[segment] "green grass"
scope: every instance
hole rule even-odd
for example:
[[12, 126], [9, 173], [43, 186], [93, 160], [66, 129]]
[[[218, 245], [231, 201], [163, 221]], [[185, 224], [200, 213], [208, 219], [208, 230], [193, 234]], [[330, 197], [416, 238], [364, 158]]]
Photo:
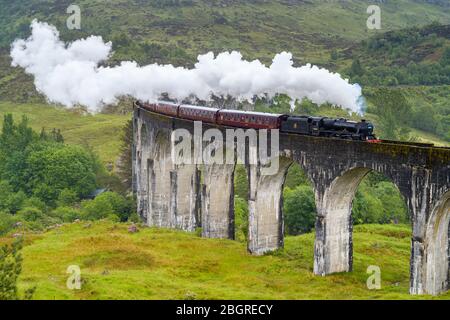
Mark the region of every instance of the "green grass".
[[17, 104], [5, 102], [0, 102], [0, 125], [3, 120], [3, 115], [10, 112], [18, 122], [24, 114], [29, 120], [30, 125], [35, 131], [40, 132], [43, 127], [49, 132], [54, 128], [60, 129], [67, 143], [91, 147], [99, 156], [104, 163], [114, 163], [119, 154], [121, 133], [122, 128], [131, 115], [101, 114], [82, 114], [78, 111], [48, 105], [34, 104]]
[[[209, 51], [240, 50], [247, 58], [260, 59], [269, 64], [275, 53], [290, 50], [299, 62], [323, 63], [329, 61], [329, 54], [332, 48], [345, 49], [374, 34], [408, 27], [425, 25], [435, 21], [445, 24], [450, 23], [450, 14], [444, 5], [432, 4], [410, 0], [400, 0], [379, 4], [382, 11], [382, 31], [367, 30], [366, 22], [369, 16], [366, 11], [370, 3], [354, 0], [325, 2], [317, 0], [296, 2], [292, 1], [216, 1], [196, 0], [176, 6], [157, 7], [150, 2], [117, 0], [105, 2], [103, 1], [81, 0], [77, 2], [81, 9], [82, 25], [80, 30], [70, 30], [66, 28], [67, 4], [56, 1], [45, 1], [32, 0], [25, 2], [15, 2], [0, 0], [0, 47], [7, 49], [16, 37], [23, 37], [27, 35], [30, 21], [35, 18], [54, 24], [60, 29], [63, 38], [71, 40], [93, 34], [100, 35], [110, 41], [121, 32], [128, 36], [132, 44], [126, 45], [126, 50], [118, 50], [115, 58], [136, 59], [140, 62], [150, 62], [133, 46], [147, 41], [159, 44], [170, 50], [175, 46], [185, 51], [185, 56], [178, 56], [184, 63], [194, 61], [197, 55]], [[162, 55], [159, 60], [168, 58]], [[177, 63], [177, 59], [173, 59], [172, 63]]]
[[416, 129], [411, 129], [411, 135], [417, 137], [418, 137], [418, 142], [425, 143], [431, 143], [437, 146], [444, 147], [450, 147], [450, 143], [447, 141], [431, 133]]
[[[136, 234], [128, 233], [126, 224], [117, 224], [101, 220], [87, 227], [85, 222], [69, 224], [45, 233], [25, 235], [23, 272], [20, 278], [20, 289], [36, 286], [35, 299], [182, 299], [193, 296], [199, 299], [404, 299], [433, 298], [429, 296], [412, 296], [408, 295], [409, 277], [410, 231], [409, 226], [381, 225], [356, 226], [354, 233], [354, 271], [323, 277], [312, 275], [314, 234], [286, 238], [285, 248], [273, 254], [258, 257], [247, 254], [245, 243], [228, 240], [204, 239], [190, 233], [165, 229], [143, 228]], [[66, 289], [67, 274], [66, 270], [71, 265], [81, 266], [83, 288], [77, 292]], [[366, 286], [368, 275], [366, 271], [369, 264], [381, 267], [382, 290], [368, 290]], [[450, 299], [450, 292], [435, 298]], [[0, 243], [12, 241], [10, 237], [0, 239]]]

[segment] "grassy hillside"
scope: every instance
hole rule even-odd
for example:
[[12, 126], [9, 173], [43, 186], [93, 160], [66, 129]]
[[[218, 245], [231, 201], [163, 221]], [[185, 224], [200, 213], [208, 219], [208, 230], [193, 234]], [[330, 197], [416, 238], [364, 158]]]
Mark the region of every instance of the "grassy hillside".
[[[283, 50], [293, 51], [296, 63], [317, 63], [350, 77], [352, 81], [364, 84], [364, 89], [380, 85], [392, 86], [413, 82], [407, 87], [399, 87], [412, 105], [418, 120], [411, 124], [413, 135], [421, 141], [431, 141], [439, 145], [449, 145], [448, 84], [444, 77], [437, 79], [421, 79], [420, 75], [435, 74], [434, 70], [428, 65], [441, 61], [446, 48], [450, 47], [448, 28], [450, 24], [450, 6], [447, 1], [406, 0], [386, 1], [380, 5], [382, 10], [382, 30], [372, 31], [366, 28], [367, 3], [354, 0], [345, 1], [259, 0], [246, 1], [230, 0], [123, 1], [117, 0], [108, 2], [89, 0], [78, 1], [82, 11], [82, 30], [68, 30], [64, 24], [67, 18], [66, 9], [72, 2], [51, 0], [41, 1], [14, 2], [0, 0], [0, 102], [0, 111], [22, 113], [28, 113], [34, 128], [60, 126], [68, 142], [89, 144], [97, 151], [104, 162], [113, 162], [118, 152], [118, 129], [124, 121], [125, 116], [82, 116], [73, 113], [53, 112], [54, 108], [50, 107], [41, 112], [46, 100], [35, 92], [32, 78], [19, 68], [10, 68], [9, 45], [15, 38], [28, 36], [30, 19], [37, 18], [56, 25], [65, 40], [73, 40], [93, 34], [98, 34], [114, 43], [114, 54], [111, 62], [134, 59], [141, 63], [159, 62], [180, 65], [191, 65], [198, 54], [208, 51], [239, 50], [248, 58], [258, 58], [268, 64], [274, 54]], [[351, 64], [357, 57], [360, 61], [364, 74], [352, 74]], [[316, 114], [345, 116], [339, 111], [323, 108]], [[422, 113], [431, 114], [430, 125], [422, 123], [420, 119]], [[437, 81], [441, 86], [416, 86], [417, 82], [428, 84]], [[432, 22], [438, 22], [447, 26], [432, 25], [422, 28], [415, 28]], [[367, 118], [377, 122], [377, 116], [368, 114]], [[445, 75], [445, 65], [439, 71]], [[412, 60], [418, 67], [408, 65]], [[428, 68], [424, 73], [421, 68]]]
[[[38, 0], [15, 2], [1, 0], [0, 27], [1, 46], [7, 46], [16, 36], [25, 34], [30, 20], [36, 17], [59, 26], [65, 38], [72, 38], [80, 35], [99, 34], [109, 39], [123, 32], [136, 41], [153, 40], [160, 44], [169, 48], [173, 45], [181, 47], [189, 54], [196, 55], [200, 52], [207, 50], [239, 49], [253, 57], [266, 58], [281, 50], [292, 50], [300, 56], [306, 58], [319, 57], [316, 46], [323, 48], [332, 44], [340, 46], [353, 41], [365, 39], [370, 34], [366, 26], [368, 3], [356, 0], [339, 1], [265, 0], [221, 0], [131, 1], [118, 0], [110, 1], [81, 0], [77, 2], [82, 11], [82, 31], [69, 31], [64, 27], [67, 17], [66, 10], [72, 1]], [[426, 24], [436, 21], [446, 24], [450, 22], [450, 9], [447, 2], [406, 0], [386, 1], [380, 5], [383, 15], [382, 27], [384, 31]]]
[[64, 108], [38, 104], [17, 104], [6, 102], [0, 102], [0, 124], [3, 119], [3, 115], [7, 113], [12, 113], [15, 119], [19, 120], [24, 115], [28, 117], [31, 127], [38, 132], [44, 127], [47, 131], [51, 131], [54, 127], [60, 129], [67, 143], [91, 147], [99, 156], [104, 163], [113, 163], [119, 154], [120, 138], [122, 132], [122, 128], [131, 115], [101, 114], [83, 114], [74, 110], [69, 110]]
[[191, 65], [199, 54], [211, 51], [240, 50], [248, 60], [257, 58], [268, 64], [275, 54], [282, 51], [291, 51], [298, 63], [314, 63], [337, 69], [347, 65], [345, 61], [336, 66], [330, 60], [330, 54], [333, 50], [344, 51], [369, 37], [391, 30], [428, 24], [435, 21], [444, 24], [450, 24], [450, 7], [446, 1], [424, 1], [408, 0], [386, 1], [380, 5], [382, 10], [382, 29], [377, 31], [367, 29], [366, 22], [368, 15], [366, 11], [369, 4], [356, 0], [339, 1], [299, 0], [254, 0], [250, 1], [236, 0], [208, 0], [126, 1], [122, 0], [108, 1], [81, 0], [77, 2], [81, 9], [81, 30], [68, 30], [66, 26], [67, 15], [66, 10], [71, 1], [37, 0], [15, 2], [0, 0], [0, 98], [8, 96], [9, 100], [23, 102], [32, 95], [32, 86], [29, 78], [20, 70], [11, 70], [8, 53], [11, 42], [18, 37], [26, 37], [29, 33], [29, 24], [32, 19], [37, 18], [57, 26], [64, 40], [72, 40], [95, 34], [113, 42], [115, 51], [112, 62], [132, 59], [142, 63], [160, 62], [178, 65]]
[[[432, 298], [408, 295], [409, 273], [410, 231], [408, 226], [394, 225], [379, 226], [375, 225], [356, 226], [354, 234], [354, 272], [321, 277], [312, 275], [313, 257], [313, 234], [286, 238], [285, 249], [274, 254], [258, 257], [247, 254], [244, 243], [228, 240], [203, 239], [193, 234], [162, 229], [141, 228], [140, 233], [128, 234], [127, 225], [102, 221], [87, 225], [83, 222], [66, 225], [42, 234], [27, 234], [25, 240], [23, 273], [20, 278], [20, 287], [24, 289], [37, 285], [35, 299], [182, 299], [186, 298], [207, 299], [401, 299]], [[80, 265], [83, 285], [81, 291], [71, 291], [66, 288], [67, 275], [66, 271], [69, 265]], [[378, 291], [368, 290], [366, 286], [367, 277], [366, 270], [370, 264], [381, 267], [382, 289]], [[0, 238], [0, 243], [11, 242], [10, 238]], [[437, 297], [444, 299], [450, 298], [450, 293]]]

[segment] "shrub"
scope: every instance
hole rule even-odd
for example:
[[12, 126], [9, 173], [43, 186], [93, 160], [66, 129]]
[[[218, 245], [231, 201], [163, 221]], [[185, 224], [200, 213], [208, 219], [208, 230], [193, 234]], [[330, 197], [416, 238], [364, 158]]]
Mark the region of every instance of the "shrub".
[[4, 235], [13, 230], [17, 222], [21, 220], [18, 217], [6, 212], [0, 212], [0, 236]]
[[26, 228], [33, 230], [41, 230], [47, 227], [55, 224], [61, 222], [61, 221], [43, 213], [40, 209], [33, 207], [26, 207], [21, 210], [16, 214], [17, 218], [24, 222]]
[[72, 222], [82, 217], [80, 210], [70, 207], [62, 206], [57, 208], [52, 211], [52, 216], [59, 219], [64, 222]]
[[0, 181], [0, 210], [5, 211], [12, 213], [15, 213], [20, 210], [26, 197], [26, 196], [22, 191], [14, 192], [12, 186], [6, 181]]
[[116, 222], [116, 223], [120, 222], [120, 218], [115, 214], [111, 214], [109, 215], [105, 218], [112, 222]]
[[127, 221], [132, 211], [133, 207], [133, 203], [132, 198], [128, 199], [117, 193], [108, 191], [98, 195], [95, 199], [91, 200], [87, 200], [82, 202], [82, 218], [88, 220], [96, 220], [105, 218], [112, 215], [116, 215], [121, 222]]
[[36, 197], [30, 197], [23, 202], [23, 206], [24, 208], [29, 207], [33, 207], [37, 208], [43, 212], [47, 212], [47, 207], [45, 203], [40, 199]]
[[127, 221], [128, 217], [130, 214], [130, 204], [128, 200], [124, 197], [117, 193], [108, 191], [110, 192], [105, 192], [99, 195], [95, 200], [100, 201], [107, 201], [111, 203], [112, 209], [114, 214], [118, 215], [121, 221]]
[[135, 212], [133, 212], [128, 218], [128, 220], [129, 222], [138, 223], [142, 222], [142, 220], [140, 216]]
[[57, 204], [60, 206], [70, 206], [75, 204], [79, 199], [76, 192], [74, 190], [68, 189], [64, 189], [59, 193]]
[[19, 211], [17, 215], [24, 219], [25, 221], [30, 222], [35, 222], [41, 220], [44, 216], [43, 212], [39, 209], [34, 207], [27, 207]]
[[81, 203], [81, 213], [82, 219], [89, 220], [96, 220], [103, 219], [110, 215], [114, 214], [113, 205], [105, 198], [100, 198], [98, 197], [93, 200], [86, 200]]

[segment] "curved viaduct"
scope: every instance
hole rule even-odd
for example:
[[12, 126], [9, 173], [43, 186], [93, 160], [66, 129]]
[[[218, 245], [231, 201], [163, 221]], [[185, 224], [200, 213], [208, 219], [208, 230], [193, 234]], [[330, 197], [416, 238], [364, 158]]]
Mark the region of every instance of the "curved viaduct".
[[[299, 164], [311, 181], [314, 189], [317, 211], [314, 256], [314, 273], [318, 275], [352, 271], [352, 201], [359, 183], [372, 170], [382, 173], [394, 182], [407, 203], [412, 227], [410, 271], [410, 294], [438, 294], [449, 289], [449, 257], [450, 183], [450, 148], [427, 147], [397, 143], [383, 143], [379, 144], [287, 134], [279, 134], [279, 171], [272, 175], [261, 175], [262, 164], [248, 164], [249, 188], [249, 226], [248, 249], [252, 254], [262, 254], [282, 247], [284, 229], [282, 209], [282, 191], [288, 168], [295, 162]], [[234, 239], [233, 179], [235, 164], [220, 164], [202, 165], [173, 163], [171, 155], [171, 135], [176, 128], [194, 132], [194, 122], [163, 116], [138, 108], [134, 110], [133, 187], [138, 199], [138, 210], [149, 226], [176, 228], [191, 231], [201, 225], [203, 237]], [[214, 127], [224, 133], [226, 128], [203, 125], [203, 131]], [[246, 158], [250, 151], [246, 148]]]

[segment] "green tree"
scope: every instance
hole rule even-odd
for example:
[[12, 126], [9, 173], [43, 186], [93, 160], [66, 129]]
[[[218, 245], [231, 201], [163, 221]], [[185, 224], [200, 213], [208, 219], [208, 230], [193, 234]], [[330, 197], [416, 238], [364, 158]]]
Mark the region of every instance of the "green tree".
[[338, 53], [336, 49], [333, 49], [331, 52], [330, 57], [332, 61], [336, 61], [338, 58]]
[[29, 191], [47, 203], [54, 205], [60, 194], [65, 189], [72, 190], [80, 198], [85, 197], [91, 193], [96, 187], [95, 163], [89, 153], [81, 147], [65, 145], [56, 143], [45, 143], [40, 145], [31, 151], [26, 161], [27, 165], [27, 186]]
[[313, 228], [315, 223], [316, 211], [314, 194], [310, 186], [301, 185], [292, 190], [286, 187], [284, 194], [284, 212], [286, 229], [286, 233], [290, 235], [296, 235], [308, 232]]
[[381, 202], [383, 206], [383, 218], [377, 223], [407, 223], [409, 219], [404, 199], [402, 198], [394, 184], [385, 181], [381, 182], [375, 187], [374, 194]]
[[243, 199], [237, 196], [236, 196], [234, 200], [235, 214], [235, 238], [240, 241], [246, 241], [248, 234], [248, 206], [247, 202]]
[[360, 61], [357, 57], [356, 59], [353, 60], [352, 63], [350, 70], [350, 75], [353, 76], [361, 76], [365, 73]]
[[122, 183], [126, 186], [127, 190], [131, 190], [132, 184], [132, 158], [133, 136], [133, 123], [130, 119], [125, 125], [122, 130], [121, 141], [121, 150], [120, 148], [121, 153], [117, 167], [118, 167], [118, 174], [121, 179]]
[[377, 90], [369, 97], [375, 105], [375, 110], [371, 110], [379, 116], [379, 126], [381, 130], [381, 138], [388, 139], [397, 140], [401, 138], [408, 140], [408, 137], [402, 136], [402, 130], [409, 121], [411, 121], [412, 116], [411, 107], [404, 95], [398, 90], [382, 88]]
[[369, 191], [365, 188], [362, 190], [358, 190], [353, 201], [352, 212], [352, 216], [354, 224], [379, 223], [382, 221], [383, 211], [384, 210], [382, 202]]
[[19, 221], [20, 219], [15, 215], [13, 215], [8, 212], [6, 212], [0, 211], [0, 236], [6, 235], [9, 232], [14, 229], [14, 228]]
[[[22, 258], [21, 254], [22, 244], [22, 239], [18, 239], [11, 244], [13, 245], [5, 245], [0, 248], [0, 300], [16, 300], [20, 299], [17, 286], [17, 281], [20, 274], [22, 270]], [[35, 288], [26, 291], [24, 297], [26, 299], [31, 299], [34, 292]]]
[[299, 165], [295, 162], [289, 169], [286, 177], [285, 186], [286, 187], [290, 189], [293, 189], [300, 185], [309, 185], [310, 183], [309, 179]]
[[245, 165], [238, 164], [235, 169], [234, 180], [235, 190], [234, 188], [235, 195], [242, 199], [246, 201], [248, 197], [248, 183], [247, 170], [245, 166]]
[[21, 191], [17, 192], [14, 192], [13, 188], [8, 182], [3, 180], [4, 181], [0, 181], [0, 211], [7, 212], [13, 214], [21, 209], [26, 198], [25, 193]]
[[79, 199], [78, 195], [77, 194], [74, 190], [68, 189], [63, 189], [60, 193], [58, 197], [58, 201], [57, 202], [58, 206], [71, 206], [75, 204]]

